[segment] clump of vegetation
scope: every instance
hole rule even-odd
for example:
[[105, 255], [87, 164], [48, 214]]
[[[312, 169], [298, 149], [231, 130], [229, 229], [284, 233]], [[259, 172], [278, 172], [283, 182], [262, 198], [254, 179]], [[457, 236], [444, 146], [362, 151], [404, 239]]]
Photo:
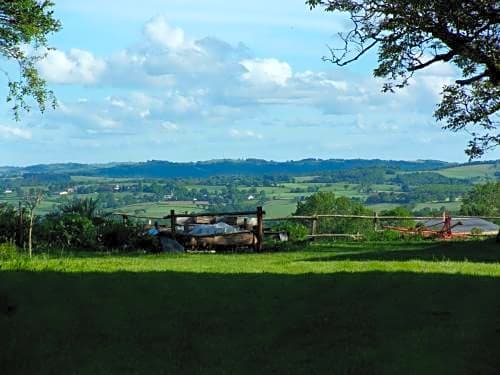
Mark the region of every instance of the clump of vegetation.
[[491, 182], [481, 185], [476, 185], [472, 191], [464, 198], [460, 211], [460, 214], [464, 215], [479, 216], [500, 216], [500, 182]]
[[482, 229], [477, 227], [473, 227], [470, 231], [471, 234], [474, 235], [481, 235], [483, 234], [483, 230]]
[[408, 219], [408, 217], [412, 217], [413, 215], [411, 211], [404, 207], [397, 207], [390, 210], [385, 210], [380, 213], [380, 216], [387, 216], [400, 217], [403, 219], [396, 219], [385, 221], [384, 220], [384, 224], [394, 226], [409, 228], [413, 228], [416, 226], [416, 222], [412, 219]]
[[12, 259], [18, 256], [18, 252], [17, 248], [13, 242], [3, 242], [5, 243], [0, 243], [0, 260]]
[[[22, 236], [26, 241], [29, 228], [33, 228], [33, 247], [38, 250], [42, 249], [79, 250], [89, 251], [114, 250], [129, 251], [135, 249], [152, 249], [155, 245], [151, 236], [145, 236], [142, 225], [131, 222], [125, 223], [115, 220], [110, 216], [100, 216], [98, 209], [98, 202], [90, 197], [82, 199], [75, 199], [59, 207], [43, 217], [33, 216], [33, 221], [24, 220], [22, 229]], [[19, 212], [12, 205], [5, 205], [0, 208], [0, 243], [11, 243], [15, 240], [19, 240]]]
[[299, 223], [289, 222], [285, 222], [280, 224], [277, 228], [279, 231], [283, 231], [287, 232], [288, 236], [289, 241], [301, 241], [305, 240], [309, 232], [308, 228], [304, 225]]
[[19, 227], [18, 222], [18, 213], [12, 205], [2, 204], [4, 205], [0, 205], [0, 242], [7, 242], [15, 240], [17, 232]]
[[[302, 202], [298, 202], [295, 215], [322, 215], [329, 214], [352, 215], [373, 215], [373, 211], [369, 210], [361, 204], [345, 197], [338, 197], [332, 192], [319, 192], [308, 197]], [[318, 221], [316, 230], [318, 234], [323, 233], [333, 233], [352, 234], [359, 233], [363, 234], [374, 231], [373, 223], [368, 220], [362, 219], [340, 218], [322, 218]]]
[[70, 248], [75, 249], [94, 249], [97, 245], [97, 229], [93, 222], [87, 217], [72, 213], [66, 214], [62, 212], [56, 212], [46, 216], [44, 220], [39, 223], [37, 239], [40, 241], [53, 246], [64, 249]]

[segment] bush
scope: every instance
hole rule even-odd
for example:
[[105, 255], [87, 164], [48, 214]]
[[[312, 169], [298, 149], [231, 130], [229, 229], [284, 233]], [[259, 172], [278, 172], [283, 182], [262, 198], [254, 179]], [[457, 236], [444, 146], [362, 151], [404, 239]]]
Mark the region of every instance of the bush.
[[[295, 215], [302, 215], [307, 216], [325, 214], [362, 215], [367, 215], [372, 216], [373, 212], [354, 200], [344, 197], [338, 197], [332, 192], [320, 192], [307, 197], [304, 201], [297, 204], [297, 208]], [[373, 231], [373, 224], [371, 220], [351, 218], [320, 218], [317, 224], [317, 233], [355, 234], [356, 233], [367, 234]]]
[[477, 227], [473, 227], [470, 232], [473, 235], [481, 235], [483, 234], [483, 230], [482, 229]]
[[46, 216], [36, 228], [35, 237], [37, 244], [40, 240], [50, 247], [68, 248], [77, 249], [94, 249], [97, 245], [97, 228], [89, 218], [72, 213], [68, 214], [58, 213], [54, 213]]
[[290, 242], [291, 241], [300, 241], [305, 240], [307, 235], [309, 234], [309, 230], [305, 225], [297, 223], [291, 222], [287, 222], [280, 224], [277, 228], [277, 230], [282, 231], [286, 231], [288, 234]]
[[18, 213], [13, 206], [9, 205], [0, 205], [0, 242], [7, 242], [12, 241], [16, 238], [16, 234], [18, 230], [18, 222], [19, 218]]
[[16, 258], [18, 256], [18, 252], [16, 246], [11, 242], [6, 242], [4, 243], [0, 243], [0, 260], [4, 260]]
[[106, 249], [124, 250], [147, 249], [152, 249], [158, 246], [156, 237], [145, 235], [143, 227], [138, 225], [121, 223], [116, 221], [109, 220], [102, 223], [99, 227], [99, 235], [98, 233], [99, 243]]
[[[380, 216], [409, 217], [413, 216], [411, 211], [404, 207], [397, 207], [390, 210], [385, 210], [380, 213]], [[392, 220], [387, 220], [383, 222], [387, 225], [409, 228], [415, 228], [417, 224], [414, 220], [410, 219], [396, 219]]]

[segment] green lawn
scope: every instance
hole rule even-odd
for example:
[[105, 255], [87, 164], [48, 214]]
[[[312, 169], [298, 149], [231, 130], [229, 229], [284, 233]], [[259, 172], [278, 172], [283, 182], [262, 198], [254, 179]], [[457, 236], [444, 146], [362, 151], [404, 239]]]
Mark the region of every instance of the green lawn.
[[[215, 255], [101, 255], [85, 254], [61, 257], [41, 255], [32, 260], [4, 260], [0, 265], [0, 368], [4, 374], [41, 374], [64, 373], [91, 374], [248, 374], [278, 373], [307, 374], [494, 374], [500, 371], [499, 341], [500, 335], [500, 248], [495, 242], [358, 243], [316, 244], [296, 252]], [[6, 313], [7, 304], [17, 306], [14, 312]]]

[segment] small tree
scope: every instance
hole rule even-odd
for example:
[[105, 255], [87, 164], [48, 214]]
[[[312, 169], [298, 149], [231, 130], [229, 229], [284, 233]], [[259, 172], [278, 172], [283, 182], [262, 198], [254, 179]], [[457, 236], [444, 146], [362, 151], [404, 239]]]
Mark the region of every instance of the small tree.
[[34, 223], [35, 215], [35, 211], [38, 206], [41, 202], [43, 198], [43, 191], [38, 191], [32, 195], [28, 195], [25, 200], [25, 204], [27, 208], [29, 217], [28, 236], [28, 252], [31, 259], [32, 256], [32, 235]]

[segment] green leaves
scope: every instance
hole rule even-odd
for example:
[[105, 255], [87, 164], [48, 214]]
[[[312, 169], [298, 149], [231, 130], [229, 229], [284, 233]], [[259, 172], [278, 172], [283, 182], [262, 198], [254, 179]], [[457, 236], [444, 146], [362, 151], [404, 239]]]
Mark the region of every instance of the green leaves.
[[9, 60], [17, 62], [19, 71], [19, 78], [14, 79], [3, 69], [8, 79], [8, 90], [7, 102], [11, 103], [14, 118], [19, 121], [21, 112], [30, 110], [32, 106], [30, 99], [34, 100], [39, 109], [44, 112], [47, 106], [56, 107], [56, 101], [53, 92], [46, 87], [46, 81], [41, 78], [36, 67], [36, 62], [43, 58], [50, 49], [47, 38], [51, 33], [59, 31], [61, 27], [60, 22], [54, 18], [52, 9], [55, 4], [51, 1], [21, 0], [5, 0], [0, 3], [0, 53]]
[[472, 191], [464, 198], [460, 213], [464, 215], [473, 215], [496, 216], [500, 215], [500, 182], [493, 182], [482, 185], [476, 185], [473, 191]]

